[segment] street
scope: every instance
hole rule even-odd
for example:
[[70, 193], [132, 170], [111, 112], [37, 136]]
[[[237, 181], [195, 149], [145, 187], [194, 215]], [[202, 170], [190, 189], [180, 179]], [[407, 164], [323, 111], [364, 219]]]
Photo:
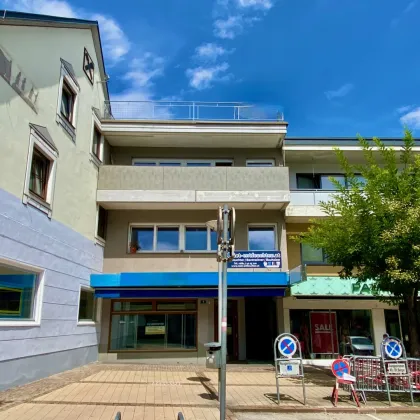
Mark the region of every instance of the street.
[[403, 420], [420, 419], [420, 414], [347, 414], [339, 413], [333, 414], [327, 413], [298, 413], [294, 414], [272, 413], [235, 413], [236, 418], [239, 420], [322, 420], [376, 420]]

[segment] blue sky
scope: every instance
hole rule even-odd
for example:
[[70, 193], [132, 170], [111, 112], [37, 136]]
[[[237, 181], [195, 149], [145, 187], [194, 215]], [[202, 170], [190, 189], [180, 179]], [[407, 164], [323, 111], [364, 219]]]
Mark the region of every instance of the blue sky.
[[8, 9], [99, 20], [103, 41], [111, 95], [118, 100], [152, 100], [157, 99], [215, 101], [242, 101], [279, 107], [289, 124], [289, 136], [353, 136], [359, 133], [365, 136], [401, 136], [403, 123], [420, 135], [420, 33], [418, 26], [420, 19], [420, 0], [136, 0], [93, 0], [89, 2], [78, 0], [0, 0], [0, 6]]

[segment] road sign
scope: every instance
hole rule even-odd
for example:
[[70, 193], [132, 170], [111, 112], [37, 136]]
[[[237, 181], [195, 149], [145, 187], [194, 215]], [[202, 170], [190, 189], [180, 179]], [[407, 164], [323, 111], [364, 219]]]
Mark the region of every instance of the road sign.
[[389, 357], [393, 359], [398, 359], [402, 356], [403, 350], [401, 344], [398, 340], [394, 339], [388, 339], [384, 344], [384, 348], [385, 354]]
[[293, 357], [297, 350], [297, 345], [296, 341], [293, 337], [289, 336], [284, 336], [279, 340], [278, 345], [278, 349], [280, 353], [284, 356], [289, 358]]
[[350, 367], [348, 362], [344, 359], [337, 359], [332, 363], [332, 367], [331, 368], [332, 372], [337, 378], [342, 379], [344, 374], [349, 375], [350, 373]]
[[283, 376], [299, 376], [299, 370], [300, 366], [299, 365], [299, 361], [290, 361], [292, 362], [286, 364], [282, 364], [279, 366], [280, 370], [280, 374]]

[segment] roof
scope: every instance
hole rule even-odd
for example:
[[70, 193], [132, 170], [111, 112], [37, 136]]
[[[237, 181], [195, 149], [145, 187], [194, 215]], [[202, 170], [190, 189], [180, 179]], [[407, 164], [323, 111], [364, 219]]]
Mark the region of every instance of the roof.
[[[106, 80], [106, 72], [98, 21], [62, 17], [28, 13], [4, 10], [0, 10], [0, 24], [10, 24], [42, 26], [65, 27], [69, 27], [78, 28], [83, 27], [91, 29], [94, 41], [96, 53], [102, 80]], [[105, 100], [109, 100], [109, 92], [107, 83], [100, 83], [105, 86]]]
[[70, 18], [55, 16], [36, 14], [21, 12], [5, 10], [0, 10], [0, 18], [5, 19], [24, 20], [36, 22], [52, 22], [57, 23], [70, 24], [97, 25], [98, 23], [97, 21], [78, 19], [74, 18]]

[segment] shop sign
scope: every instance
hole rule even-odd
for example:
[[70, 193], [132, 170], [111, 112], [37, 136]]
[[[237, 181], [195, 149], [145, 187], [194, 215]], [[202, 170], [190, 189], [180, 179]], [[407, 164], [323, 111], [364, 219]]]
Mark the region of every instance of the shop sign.
[[311, 337], [312, 347], [312, 353], [317, 354], [333, 354], [339, 352], [337, 333], [337, 320], [335, 312], [310, 312]]
[[148, 323], [145, 328], [145, 335], [164, 335], [166, 331], [165, 330], [165, 324], [163, 323]]
[[236, 251], [234, 259], [228, 263], [228, 268], [270, 268], [281, 269], [281, 251]]

